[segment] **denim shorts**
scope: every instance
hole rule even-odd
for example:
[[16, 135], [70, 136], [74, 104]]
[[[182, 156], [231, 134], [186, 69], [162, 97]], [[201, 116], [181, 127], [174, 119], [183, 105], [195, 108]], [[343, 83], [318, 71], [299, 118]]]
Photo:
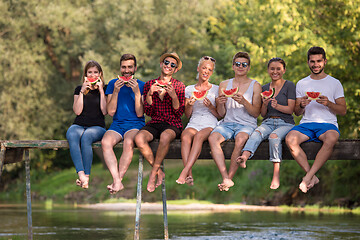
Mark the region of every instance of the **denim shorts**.
[[327, 131], [330, 130], [334, 130], [338, 132], [340, 136], [340, 132], [339, 130], [334, 124], [326, 123], [317, 123], [313, 122], [311, 123], [303, 123], [292, 128], [291, 131], [294, 130], [299, 132], [309, 137], [309, 140], [306, 141], [308, 142], [310, 141], [321, 142], [318, 137]]
[[212, 132], [212, 133], [217, 132], [221, 134], [225, 139], [225, 140], [234, 139], [235, 139], [235, 137], [239, 132], [243, 132], [248, 134], [250, 136], [254, 130], [255, 128], [252, 127], [247, 125], [244, 125], [232, 122], [221, 122]]
[[145, 122], [143, 121], [136, 121], [122, 122], [122, 123], [114, 121], [111, 125], [108, 131], [114, 131], [121, 135], [122, 138], [124, 138], [125, 133], [129, 131], [134, 129], [139, 130], [145, 125]]

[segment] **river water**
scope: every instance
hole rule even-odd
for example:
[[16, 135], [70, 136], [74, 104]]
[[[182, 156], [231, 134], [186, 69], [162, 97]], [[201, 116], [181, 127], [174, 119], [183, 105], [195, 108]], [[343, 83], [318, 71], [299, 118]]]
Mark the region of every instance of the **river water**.
[[[221, 213], [206, 213], [180, 212], [168, 212], [169, 239], [183, 240], [188, 239], [193, 240], [198, 239], [202, 240], [259, 239], [280, 239], [284, 240], [303, 239], [360, 239], [360, 216], [352, 214], [333, 214], [305, 213], [301, 212], [291, 213], [252, 211], [240, 211]], [[133, 212], [106, 211], [82, 209], [67, 206], [53, 207], [47, 210], [40, 206], [33, 206], [32, 214], [34, 239], [55, 239], [64, 240], [74, 239], [79, 240], [84, 239], [88, 240], [109, 239], [133, 239], [135, 216]], [[0, 205], [0, 239], [27, 239], [27, 225], [26, 206], [10, 206]], [[151, 214], [143, 212], [141, 217], [140, 228], [140, 239], [164, 239], [163, 219], [161, 214]]]

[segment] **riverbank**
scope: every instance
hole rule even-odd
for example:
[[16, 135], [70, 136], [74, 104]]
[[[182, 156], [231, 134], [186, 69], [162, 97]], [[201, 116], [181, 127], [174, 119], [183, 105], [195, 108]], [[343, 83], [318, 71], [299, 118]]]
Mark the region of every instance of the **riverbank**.
[[[208, 202], [200, 201], [187, 200], [183, 200], [167, 201], [167, 208], [168, 212], [178, 212], [190, 214], [193, 213], [217, 212], [252, 211], [275, 212], [301, 212], [313, 214], [314, 213], [341, 214], [348, 213], [360, 215], [360, 208], [351, 209], [340, 207], [329, 207], [316, 205], [298, 206], [265, 206], [241, 204], [216, 204]], [[77, 205], [78, 208], [107, 211], [117, 211], [134, 213], [136, 209], [136, 203], [134, 199], [133, 202], [113, 202], [107, 203], [85, 204]], [[162, 214], [163, 206], [161, 202], [141, 202], [141, 213], [157, 213]]]
[[[238, 205], [226, 204], [202, 204], [198, 203], [182, 204], [175, 204], [167, 203], [167, 210], [169, 211], [194, 212], [219, 212], [242, 211], [279, 211], [282, 209], [277, 206], [266, 206], [246, 205], [242, 204]], [[136, 207], [136, 203], [99, 203], [95, 204], [86, 204], [78, 205], [78, 207], [83, 208], [101, 210], [124, 211], [135, 211]], [[157, 212], [162, 213], [163, 207], [162, 203], [152, 203], [146, 202], [141, 204], [141, 212]]]

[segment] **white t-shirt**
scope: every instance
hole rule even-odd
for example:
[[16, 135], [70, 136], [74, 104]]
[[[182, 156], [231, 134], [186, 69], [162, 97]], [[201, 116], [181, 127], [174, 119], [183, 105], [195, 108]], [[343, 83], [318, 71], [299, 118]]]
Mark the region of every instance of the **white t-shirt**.
[[[344, 92], [343, 87], [339, 80], [338, 80], [328, 75], [325, 78], [318, 80], [313, 79], [309, 76], [300, 80], [296, 85], [296, 98], [299, 98], [305, 96], [307, 92], [320, 92], [320, 95], [326, 96], [331, 102], [335, 103], [335, 100], [341, 97], [344, 97]], [[329, 108], [323, 105], [318, 103], [314, 100], [305, 107], [305, 111], [301, 120], [300, 123], [308, 123], [312, 122], [323, 123], [330, 123], [335, 125], [338, 127], [336, 114], [329, 110]]]
[[[218, 122], [217, 118], [212, 114], [208, 107], [207, 107], [203, 104], [203, 100], [198, 100], [194, 103], [192, 113], [188, 124], [186, 128], [190, 127], [200, 131], [200, 130], [208, 127], [215, 128]], [[207, 95], [206, 98], [208, 98], [212, 104], [216, 107], [216, 105], [215, 98], [218, 97], [219, 87], [216, 85], [212, 84], [212, 86], [209, 90]], [[191, 98], [194, 91], [198, 91], [195, 89], [195, 85], [190, 85], [185, 88], [185, 97], [187, 98]]]

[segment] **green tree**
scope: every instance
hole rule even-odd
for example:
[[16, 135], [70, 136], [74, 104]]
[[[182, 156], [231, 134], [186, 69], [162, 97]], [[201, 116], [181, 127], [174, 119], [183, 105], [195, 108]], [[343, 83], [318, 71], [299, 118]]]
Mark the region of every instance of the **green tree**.
[[323, 46], [327, 52], [328, 60], [326, 72], [339, 79], [343, 83], [348, 104], [348, 113], [346, 117], [339, 117], [340, 129], [343, 133], [342, 137], [350, 137], [357, 138], [359, 134], [360, 121], [358, 108], [360, 87], [358, 83], [359, 72], [355, 70], [359, 68], [359, 42], [360, 30], [357, 21], [360, 9], [360, 3], [356, 1], [341, 1], [337, 0], [325, 1], [274, 0], [268, 1], [242, 0], [238, 1], [224, 1], [216, 7], [218, 15], [209, 18], [208, 27], [209, 45], [212, 45], [214, 54], [224, 68], [216, 71], [225, 78], [233, 76], [231, 68], [231, 58], [238, 51], [248, 51], [252, 58], [252, 68], [249, 75], [262, 83], [270, 82], [266, 72], [267, 62], [272, 57], [283, 57], [287, 63], [286, 79], [296, 82], [309, 74], [306, 52], [312, 46]]

